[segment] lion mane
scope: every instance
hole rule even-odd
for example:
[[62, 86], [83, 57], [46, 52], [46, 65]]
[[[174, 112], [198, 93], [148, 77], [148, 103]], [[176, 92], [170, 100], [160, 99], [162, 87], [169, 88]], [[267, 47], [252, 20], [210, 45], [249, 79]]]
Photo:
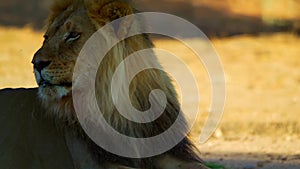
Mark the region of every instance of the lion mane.
[[[139, 159], [132, 159], [118, 156], [107, 152], [93, 142], [84, 132], [77, 119], [73, 105], [72, 92], [72, 73], [78, 56], [80, 51], [89, 37], [99, 29], [108, 23], [114, 20], [135, 13], [128, 2], [117, 0], [55, 0], [51, 8], [47, 24], [47, 30], [44, 36], [45, 40], [42, 47], [37, 51], [33, 58], [34, 70], [39, 89], [38, 94], [47, 115], [55, 118], [58, 124], [66, 130], [67, 141], [77, 167], [82, 168], [90, 165], [78, 164], [85, 160], [81, 158], [84, 154], [78, 154], [80, 147], [86, 152], [86, 158], [93, 159], [88, 163], [96, 163], [92, 165], [100, 165], [111, 164], [139, 168], [180, 168], [184, 169], [191, 165], [196, 165], [198, 169], [205, 168], [194, 145], [187, 136], [177, 145], [166, 153], [154, 157]], [[112, 76], [118, 66], [126, 57], [135, 52], [144, 49], [148, 49], [154, 47], [147, 34], [143, 34], [130, 37], [120, 42], [110, 50], [101, 63], [98, 70], [96, 78], [96, 96], [98, 103], [107, 122], [116, 130], [125, 135], [138, 138], [152, 137], [160, 134], [169, 128], [180, 115], [180, 107], [175, 90], [170, 78], [165, 72], [154, 69], [139, 72], [130, 83], [130, 101], [135, 108], [141, 111], [148, 110], [151, 106], [149, 100], [149, 95], [153, 90], [158, 89], [162, 90], [166, 94], [167, 103], [163, 114], [154, 121], [150, 123], [138, 123], [131, 121], [120, 115], [113, 103], [111, 90]], [[130, 28], [130, 22], [121, 22], [113, 30], [114, 36], [127, 33]], [[179, 134], [185, 135], [188, 128], [184, 127], [178, 130]], [[151, 62], [159, 65], [158, 61], [152, 60]]]

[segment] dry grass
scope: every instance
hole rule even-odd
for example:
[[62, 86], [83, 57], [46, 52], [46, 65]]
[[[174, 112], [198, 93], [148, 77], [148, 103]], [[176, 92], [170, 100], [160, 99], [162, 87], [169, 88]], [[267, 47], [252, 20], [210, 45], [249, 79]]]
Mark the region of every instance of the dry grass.
[[[257, 37], [242, 36], [234, 38], [215, 40], [214, 43], [223, 61], [228, 82], [227, 108], [223, 122], [226, 123], [233, 121], [240, 122], [241, 126], [245, 120], [251, 122], [264, 124], [268, 122], [275, 124], [279, 124], [282, 122], [297, 124], [299, 120], [297, 113], [300, 109], [299, 100], [300, 102], [300, 60], [299, 55], [300, 51], [299, 47], [300, 43], [300, 38], [290, 34], [276, 34], [274, 35], [265, 35]], [[299, 129], [295, 128], [294, 133], [299, 133]], [[245, 116], [242, 114], [248, 114]]]
[[[297, 113], [300, 109], [299, 100], [300, 102], [300, 63], [299, 52], [300, 38], [290, 34], [274, 34], [272, 35], [263, 35], [254, 37], [248, 36], [241, 36], [230, 38], [212, 40], [223, 63], [227, 82], [227, 97], [225, 113], [222, 121], [221, 130], [225, 133], [225, 137], [231, 138], [237, 136], [237, 133], [244, 135], [254, 134], [257, 135], [265, 135], [280, 136], [300, 133], [299, 117]], [[192, 58], [192, 52], [178, 42], [162, 40], [155, 43], [173, 53], [178, 53], [194, 71], [200, 88], [202, 100], [200, 104], [202, 113], [206, 113], [209, 108], [210, 90], [208, 78], [202, 66]], [[202, 124], [204, 115], [198, 121]], [[199, 129], [194, 132], [200, 133]]]

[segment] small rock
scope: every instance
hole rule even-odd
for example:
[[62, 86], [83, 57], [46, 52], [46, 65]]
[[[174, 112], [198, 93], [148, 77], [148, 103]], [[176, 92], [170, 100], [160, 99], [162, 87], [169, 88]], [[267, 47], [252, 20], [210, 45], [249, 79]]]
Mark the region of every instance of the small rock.
[[281, 161], [287, 161], [287, 157], [281, 157]]

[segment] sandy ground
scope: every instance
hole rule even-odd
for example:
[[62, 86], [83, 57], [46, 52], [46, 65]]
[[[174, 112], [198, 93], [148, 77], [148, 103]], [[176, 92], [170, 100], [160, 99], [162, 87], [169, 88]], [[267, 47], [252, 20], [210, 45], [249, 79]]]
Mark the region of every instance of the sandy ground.
[[[213, 137], [203, 144], [199, 145], [203, 158], [208, 161], [224, 164], [228, 169], [252, 169], [256, 168], [271, 169], [300, 169], [300, 120], [299, 115], [300, 103], [300, 38], [290, 34], [272, 34], [256, 36], [241, 36], [211, 40], [223, 64], [226, 77], [226, 105], [222, 120]], [[13, 87], [32, 87], [36, 86], [32, 72], [31, 58], [42, 42], [42, 34], [28, 29], [8, 29], [0, 28], [0, 88]], [[188, 48], [178, 42], [166, 40], [156, 40], [155, 44], [159, 47], [174, 53], [182, 59], [192, 71], [197, 81], [201, 97], [200, 103], [192, 99], [189, 104], [200, 104], [199, 116], [192, 130], [192, 136], [197, 142], [202, 127], [210, 109], [211, 89], [208, 76], [202, 64]], [[194, 44], [205, 48], [205, 44], [196, 40], [189, 40]], [[174, 68], [180, 74], [175, 62]], [[162, 64], [167, 60], [161, 60]], [[182, 86], [188, 88], [190, 86]]]

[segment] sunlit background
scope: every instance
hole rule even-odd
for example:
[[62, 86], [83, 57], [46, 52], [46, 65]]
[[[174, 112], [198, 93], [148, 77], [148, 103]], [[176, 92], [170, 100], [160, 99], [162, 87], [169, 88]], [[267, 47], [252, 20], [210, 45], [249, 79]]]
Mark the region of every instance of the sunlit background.
[[[184, 18], [198, 26], [211, 40], [220, 56], [226, 74], [227, 94], [226, 106], [221, 124], [211, 139], [203, 145], [199, 145], [203, 157], [210, 161], [215, 161], [229, 168], [260, 168], [285, 169], [300, 168], [300, 55], [300, 0], [168, 0], [137, 0], [132, 3], [139, 11], [157, 11], [170, 13]], [[47, 17], [50, 0], [0, 0], [0, 88], [36, 87], [31, 62], [32, 56], [42, 43], [44, 21]], [[194, 70], [199, 70], [200, 74], [195, 74], [201, 93], [200, 105], [200, 114], [192, 133], [193, 138], [197, 141], [203, 123], [208, 114], [211, 94], [208, 78], [204, 69], [200, 67], [190, 58], [191, 52], [183, 45], [176, 41], [168, 39], [155, 39], [155, 44], [160, 47], [181, 54], [182, 59]]]

